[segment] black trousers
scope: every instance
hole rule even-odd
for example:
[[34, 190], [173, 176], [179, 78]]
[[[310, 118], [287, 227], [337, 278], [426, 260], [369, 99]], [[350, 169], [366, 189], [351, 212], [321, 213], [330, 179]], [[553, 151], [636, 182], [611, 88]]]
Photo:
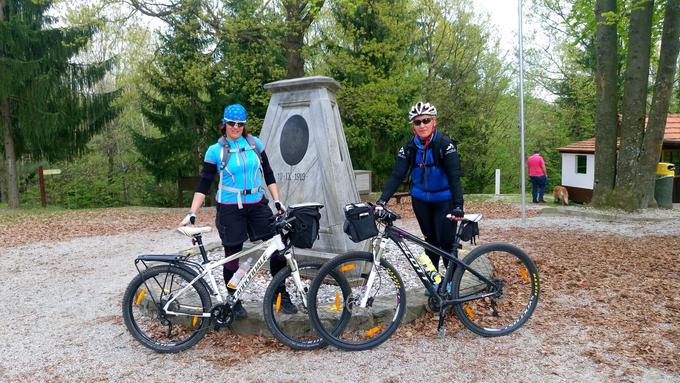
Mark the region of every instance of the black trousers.
[[[412, 206], [416, 217], [426, 242], [447, 252], [451, 252], [453, 248], [454, 237], [456, 232], [457, 225], [456, 221], [452, 221], [445, 217], [453, 210], [453, 200], [449, 200], [441, 202], [428, 202], [412, 198]], [[438, 269], [440, 256], [426, 249], [426, 253], [432, 262]], [[448, 267], [448, 260], [444, 259], [444, 267]]]
[[[268, 200], [264, 198], [259, 203], [251, 204], [243, 204], [243, 208], [239, 209], [237, 205], [217, 204], [216, 224], [225, 252], [226, 258], [243, 250], [243, 244], [248, 238], [252, 241], [269, 239], [275, 234], [272, 225], [274, 217], [272, 212], [268, 206]], [[285, 257], [277, 252], [270, 258], [270, 271], [272, 276], [286, 266]], [[239, 259], [226, 263], [223, 267], [223, 274], [226, 284], [239, 267]]]

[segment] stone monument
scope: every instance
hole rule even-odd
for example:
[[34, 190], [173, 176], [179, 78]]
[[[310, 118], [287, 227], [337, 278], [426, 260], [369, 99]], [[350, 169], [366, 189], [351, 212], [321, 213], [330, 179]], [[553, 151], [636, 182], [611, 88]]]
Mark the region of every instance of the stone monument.
[[265, 149], [275, 174], [282, 202], [287, 205], [306, 202], [321, 202], [325, 208], [321, 210], [320, 237], [316, 242], [313, 249], [333, 253], [339, 253], [359, 248], [360, 244], [352, 243], [343, 232], [344, 215], [343, 208], [346, 203], [359, 201], [353, 170], [335, 95], [340, 86], [338, 82], [329, 77], [315, 76], [311, 77], [291, 79], [268, 83], [264, 87], [272, 92], [260, 137], [265, 145]]

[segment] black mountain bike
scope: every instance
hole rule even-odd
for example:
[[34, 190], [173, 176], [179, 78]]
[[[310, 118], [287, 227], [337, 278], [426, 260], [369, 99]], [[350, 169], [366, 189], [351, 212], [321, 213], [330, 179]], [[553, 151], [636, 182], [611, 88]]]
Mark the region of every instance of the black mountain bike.
[[[482, 217], [478, 214], [467, 215], [458, 226], [453, 252], [448, 253], [427, 243], [414, 235], [394, 225], [399, 216], [389, 209], [385, 209], [371, 218], [382, 228], [372, 240], [372, 252], [354, 251], [339, 255], [324, 264], [311, 284], [308, 295], [309, 316], [314, 327], [325, 341], [343, 350], [356, 351], [370, 349], [386, 341], [397, 329], [403, 318], [406, 305], [406, 292], [400, 274], [383, 255], [388, 241], [393, 241], [408, 261], [429, 293], [428, 308], [439, 313], [438, 331], [440, 336], [445, 336], [444, 318], [448, 307], [452, 306], [459, 320], [474, 333], [484, 336], [501, 336], [515, 331], [528, 320], [537, 306], [539, 295], [539, 280], [537, 268], [528, 255], [521, 249], [508, 243], [489, 243], [474, 248], [460, 261], [457, 256], [461, 245], [461, 233], [475, 227]], [[440, 283], [436, 285], [408, 247], [409, 242], [449, 260], [449, 265]], [[344, 331], [338, 332], [338, 324], [343, 324]], [[335, 290], [327, 291], [335, 285]]]

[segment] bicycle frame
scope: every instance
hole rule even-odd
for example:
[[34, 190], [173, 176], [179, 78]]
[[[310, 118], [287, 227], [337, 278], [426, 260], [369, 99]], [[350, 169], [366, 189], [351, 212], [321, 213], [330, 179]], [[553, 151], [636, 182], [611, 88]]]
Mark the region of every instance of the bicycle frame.
[[[402, 229], [390, 224], [386, 226], [383, 232], [382, 232], [371, 241], [379, 241], [379, 246], [373, 246], [374, 265], [379, 263], [389, 240], [393, 241], [408, 260], [419, 278], [430, 294], [438, 299], [442, 309], [446, 306], [457, 304], [482, 298], [492, 296], [498, 293], [498, 288], [497, 284], [469, 266], [457, 258], [458, 248], [460, 248], [459, 236], [462, 225], [459, 225], [454, 244], [454, 248], [452, 253], [448, 253], [426, 242], [422, 239]], [[426, 250], [429, 250], [444, 258], [449, 260], [449, 264], [439, 290], [443, 291], [448, 284], [452, 281], [454, 265], [462, 267], [471, 273], [491, 287], [490, 292], [472, 294], [458, 299], [444, 299], [443, 294], [436, 290], [433, 283], [429, 278], [420, 264], [407, 246], [406, 242], [411, 242]], [[372, 285], [375, 279], [375, 268], [373, 268], [367, 281], [366, 287], [366, 291], [371, 291]], [[361, 307], [366, 307], [368, 299], [368, 294], [365, 295], [360, 303]]]
[[[168, 309], [173, 301], [184, 294], [185, 291], [202, 279], [207, 279], [213, 290], [213, 294], [217, 299], [219, 303], [223, 303], [227, 302], [231, 305], [238, 300], [243, 292], [257, 272], [272, 255], [277, 251], [283, 251], [287, 250], [283, 242], [280, 234], [276, 234], [275, 236], [251, 248], [232, 255], [221, 260], [207, 263], [201, 268], [200, 272], [188, 285], [183, 288], [164, 305], [163, 309], [165, 313], [172, 315], [197, 316], [199, 315], [171, 311]], [[233, 295], [229, 295], [225, 298], [220, 292], [212, 270], [234, 260], [255, 252], [264, 249], [263, 253], [257, 261], [243, 277]], [[296, 261], [290, 253], [286, 251], [284, 255], [288, 264], [291, 268], [294, 281], [299, 290], [303, 289]], [[212, 313], [203, 313], [200, 317], [210, 317]], [[302, 303], [307, 304], [305, 295]], [[207, 256], [204, 255], [203, 259], [207, 261]]]

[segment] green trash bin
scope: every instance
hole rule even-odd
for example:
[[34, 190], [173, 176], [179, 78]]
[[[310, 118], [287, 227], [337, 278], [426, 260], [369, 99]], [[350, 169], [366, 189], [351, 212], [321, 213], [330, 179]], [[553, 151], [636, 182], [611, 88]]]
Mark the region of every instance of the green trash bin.
[[672, 205], [673, 183], [675, 166], [671, 163], [661, 162], [657, 165], [655, 188], [654, 196], [658, 206], [660, 208], [672, 209]]

